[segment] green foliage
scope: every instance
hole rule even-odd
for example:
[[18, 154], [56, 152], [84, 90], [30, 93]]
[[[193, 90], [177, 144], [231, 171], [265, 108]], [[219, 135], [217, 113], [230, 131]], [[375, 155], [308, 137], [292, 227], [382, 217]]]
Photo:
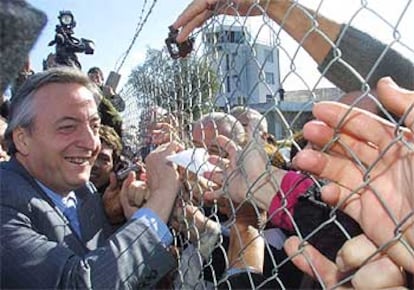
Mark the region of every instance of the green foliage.
[[129, 85], [133, 88], [142, 109], [148, 108], [152, 106], [159, 106], [176, 115], [181, 124], [188, 124], [197, 119], [202, 114], [211, 111], [218, 88], [217, 77], [213, 69], [209, 64], [207, 59], [202, 59], [192, 55], [185, 58], [186, 59], [173, 60], [165, 50], [161, 51], [148, 48], [145, 62], [134, 69], [129, 78]]

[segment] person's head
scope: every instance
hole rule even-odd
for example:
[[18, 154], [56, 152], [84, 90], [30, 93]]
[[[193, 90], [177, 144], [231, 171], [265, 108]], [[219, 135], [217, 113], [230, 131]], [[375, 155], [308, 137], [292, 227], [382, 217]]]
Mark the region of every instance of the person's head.
[[100, 149], [100, 144], [98, 131], [100, 126], [100, 120], [97, 108], [97, 101], [99, 97], [99, 93], [95, 85], [81, 71], [67, 67], [59, 67], [35, 74], [24, 83], [11, 102], [10, 113], [5, 136], [9, 154], [14, 155], [32, 176], [57, 193], [64, 194], [81, 186], [89, 180], [91, 168]]
[[261, 136], [268, 131], [268, 126], [266, 118], [262, 114], [256, 110], [248, 107], [242, 106], [236, 106], [231, 109], [230, 114], [234, 116], [243, 126], [249, 136], [253, 136], [253, 130], [258, 130]]
[[101, 69], [97, 67], [93, 67], [88, 70], [88, 76], [96, 85], [101, 86], [103, 85], [104, 79], [103, 73]]
[[212, 154], [217, 154], [221, 152], [221, 150], [218, 146], [215, 138], [219, 135], [223, 135], [229, 138], [234, 141], [238, 145], [243, 146], [246, 141], [246, 134], [244, 129], [240, 122], [233, 116], [229, 114], [221, 112], [214, 112], [201, 116], [193, 125], [192, 132], [192, 136], [193, 142], [196, 147], [204, 147]]
[[52, 53], [50, 53], [47, 57], [47, 58], [43, 60], [43, 70], [47, 70], [54, 67], [56, 67], [59, 65], [56, 62], [56, 54]]
[[122, 148], [121, 138], [119, 136], [113, 128], [102, 124], [99, 130], [99, 134], [101, 142], [101, 149], [93, 166], [90, 179], [98, 189], [108, 184], [109, 182], [109, 177], [110, 173], [114, 170], [115, 165], [119, 162], [121, 154]]

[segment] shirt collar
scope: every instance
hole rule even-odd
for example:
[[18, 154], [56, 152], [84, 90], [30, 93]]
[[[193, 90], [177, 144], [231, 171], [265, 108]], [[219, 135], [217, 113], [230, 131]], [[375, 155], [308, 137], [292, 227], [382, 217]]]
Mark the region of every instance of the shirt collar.
[[67, 207], [74, 204], [76, 207], [77, 203], [77, 199], [74, 191], [69, 192], [69, 194], [65, 196], [62, 196], [56, 193], [47, 187], [39, 181], [36, 178], [35, 180], [37, 183], [44, 191], [47, 195], [58, 208], [63, 212], [64, 212]]

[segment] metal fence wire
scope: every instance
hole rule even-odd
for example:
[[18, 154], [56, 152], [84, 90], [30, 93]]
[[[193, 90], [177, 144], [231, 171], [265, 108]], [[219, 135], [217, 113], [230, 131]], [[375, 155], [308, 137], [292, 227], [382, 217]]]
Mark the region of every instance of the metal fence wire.
[[[311, 244], [333, 262], [344, 243], [363, 232], [363, 226], [341, 209], [361, 191], [370, 190], [374, 202], [383, 207], [384, 214], [377, 222], [380, 228], [384, 218], [393, 221], [393, 237], [378, 246], [363, 263], [368, 263], [381, 251], [386, 251], [390, 244], [400, 241], [414, 264], [414, 251], [404, 234], [404, 229], [412, 223], [414, 212], [400, 216], [375, 183], [377, 166], [393, 147], [402, 144], [410, 154], [413, 145], [405, 140], [401, 130], [404, 120], [387, 111], [375, 97], [376, 82], [383, 76], [391, 75], [399, 85], [414, 90], [414, 49], [412, 42], [414, 5], [411, 1], [398, 0], [381, 6], [378, 1], [347, 1], [321, 0], [317, 1], [292, 1], [277, 13], [262, 1], [255, 1], [244, 15], [238, 14], [238, 1], [220, 1], [211, 12], [211, 17], [204, 25], [193, 32], [194, 48], [185, 58], [172, 59], [166, 48], [148, 51], [146, 61], [132, 72], [121, 94], [127, 105], [124, 114], [124, 142], [127, 153], [143, 158], [162, 141], [159, 136], [179, 140], [188, 148], [205, 148], [211, 154], [228, 157], [224, 143], [215, 137], [223, 134], [243, 149], [237, 155], [232, 173], [224, 174], [220, 187], [222, 198], [209, 199], [214, 188], [200, 173], [206, 162], [204, 154], [201, 162], [195, 160], [198, 154], [192, 151], [189, 165], [182, 167], [183, 184], [170, 225], [174, 235], [174, 248], [178, 261], [178, 269], [160, 282], [158, 288], [191, 289], [309, 289], [342, 288], [354, 278], [354, 271], [327, 282], [308, 248]], [[303, 124], [313, 119], [312, 110], [315, 103], [326, 100], [342, 101], [351, 107], [339, 123], [338, 129], [355, 107], [368, 109], [396, 125], [395, 137], [373, 161], [360, 160], [358, 152], [353, 151], [338, 132], [319, 150], [327, 152], [337, 146], [354, 161], [361, 175], [361, 183], [349, 190], [349, 197], [336, 205], [327, 205], [320, 190], [329, 181], [291, 168], [292, 157], [308, 145], [302, 134]], [[270, 211], [255, 195], [264, 181], [273, 181], [275, 189]], [[383, 32], [380, 40], [359, 28], [359, 24], [367, 21]], [[266, 166], [252, 180], [246, 168], [255, 166], [259, 158], [267, 158]], [[283, 246], [286, 239], [298, 236], [299, 244], [296, 252], [287, 254]], [[344, 10], [343, 20], [330, 23], [330, 16], [325, 13], [327, 7]], [[301, 271], [293, 264], [293, 260], [304, 257], [313, 278]], [[231, 195], [236, 177], [244, 198], [237, 200]], [[222, 15], [222, 9], [232, 9], [234, 16]], [[371, 130], [362, 123], [360, 130]], [[248, 17], [256, 11], [262, 12], [257, 16]], [[399, 188], [404, 185], [393, 185], [390, 189]], [[158, 127], [160, 123], [170, 124]], [[306, 28], [299, 32], [301, 25]]]

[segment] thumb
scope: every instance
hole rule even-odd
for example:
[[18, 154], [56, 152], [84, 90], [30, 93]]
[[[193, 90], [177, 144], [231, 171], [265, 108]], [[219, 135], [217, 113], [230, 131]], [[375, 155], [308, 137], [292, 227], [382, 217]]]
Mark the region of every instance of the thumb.
[[116, 179], [116, 174], [113, 172], [111, 172], [109, 178], [109, 184], [107, 188], [107, 190], [115, 190], [117, 188], [118, 184], [117, 177]]
[[123, 181], [122, 186], [121, 192], [122, 191], [127, 190], [127, 189], [130, 185], [130, 184], [136, 180], [136, 173], [133, 171], [132, 171], [128, 173], [127, 178]]
[[204, 200], [210, 202], [217, 200], [223, 196], [225, 195], [224, 190], [220, 188], [220, 189], [213, 191], [209, 190], [204, 192], [203, 197]]
[[378, 81], [377, 86], [378, 97], [387, 109], [396, 115], [400, 117], [406, 114], [406, 118], [405, 122], [406, 126], [413, 130], [414, 116], [413, 110], [414, 98], [414, 92], [405, 89], [400, 87], [396, 84], [392, 78], [388, 77], [384, 77]]
[[[286, 240], [284, 248], [288, 256], [292, 258], [293, 264], [302, 271], [310, 276], [314, 279], [321, 279], [327, 288], [331, 288], [337, 284], [341, 279], [339, 276], [336, 265], [323, 255], [315, 248], [311, 244], [303, 243], [297, 236], [292, 236]], [[341, 288], [335, 288], [338, 289], [343, 289]]]

